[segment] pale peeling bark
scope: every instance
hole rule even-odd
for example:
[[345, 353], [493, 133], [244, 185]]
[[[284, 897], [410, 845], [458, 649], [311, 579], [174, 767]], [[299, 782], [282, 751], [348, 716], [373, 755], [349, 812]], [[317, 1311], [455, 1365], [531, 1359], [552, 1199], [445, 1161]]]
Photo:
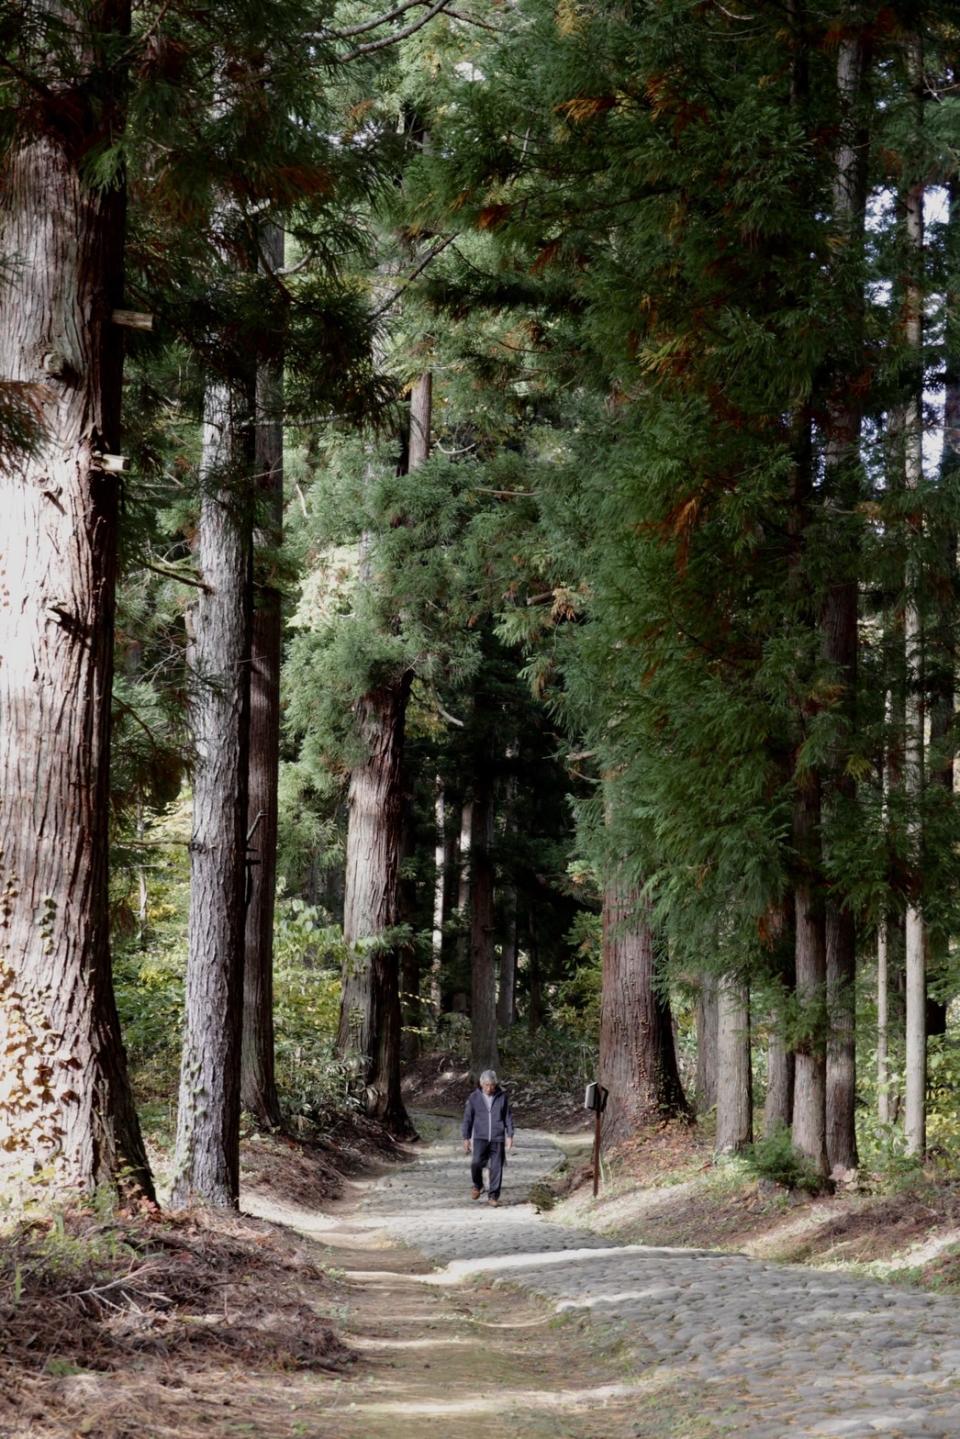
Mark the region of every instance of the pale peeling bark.
[[635, 889], [613, 879], [605, 887], [603, 903], [602, 988], [599, 1065], [600, 1080], [610, 1093], [603, 1131], [608, 1142], [623, 1140], [643, 1125], [664, 1117], [686, 1117], [689, 1112], [677, 1068], [669, 1003], [656, 986], [655, 939], [649, 916], [649, 906]]
[[172, 1205], [236, 1206], [239, 1189], [240, 1056], [243, 984], [246, 790], [248, 723], [246, 666], [249, 650], [248, 578], [250, 529], [248, 436], [250, 419], [245, 395], [221, 383], [209, 383], [206, 391], [198, 559], [203, 584], [195, 619], [195, 673], [191, 717], [195, 749], [190, 903], [184, 1025]]
[[478, 773], [478, 784], [472, 808], [470, 943], [471, 991], [471, 1068], [476, 1078], [486, 1069], [496, 1069], [498, 1061], [496, 1002], [496, 966], [494, 948], [494, 866], [493, 861], [494, 813], [492, 787], [488, 777]]
[[736, 978], [726, 977], [720, 980], [718, 991], [718, 1067], [715, 1152], [720, 1155], [738, 1153], [752, 1142], [752, 1095], [749, 990], [745, 983]]
[[[250, 699], [247, 819], [249, 878], [245, 925], [241, 1105], [267, 1127], [279, 1127], [282, 1119], [276, 1085], [273, 1004], [273, 937], [277, 864], [282, 618], [281, 595], [268, 566], [255, 573], [249, 678]], [[283, 538], [283, 381], [281, 369], [261, 363], [257, 370], [254, 457], [260, 524], [254, 544], [269, 553], [278, 550]], [[261, 231], [262, 263], [274, 271], [283, 267], [283, 230], [272, 223]]]
[[409, 1132], [410, 1125], [400, 1094], [400, 1051], [401, 1023], [398, 946], [389, 934], [399, 921], [398, 875], [402, 824], [402, 762], [405, 716], [412, 676], [408, 671], [401, 679], [365, 696], [358, 707], [359, 732], [367, 755], [351, 772], [345, 882], [344, 939], [348, 949], [338, 1036], [340, 1054], [357, 1053], [362, 1059], [367, 1109], [397, 1133]]
[[[34, 129], [10, 151], [0, 190], [0, 254], [17, 262], [0, 298], [0, 378], [30, 387], [43, 412], [43, 437], [30, 457], [7, 456], [0, 471], [0, 1040], [5, 1059], [0, 1086], [0, 1180], [14, 1192], [23, 1179], [38, 1171], [64, 1196], [122, 1182], [151, 1194], [149, 1169], [133, 1104], [112, 988], [108, 925], [109, 744], [118, 507], [118, 480], [102, 468], [100, 455], [120, 450], [121, 342], [110, 312], [122, 304], [124, 209], [123, 188], [93, 193], [81, 179], [83, 156], [106, 122], [122, 130], [122, 110], [112, 98], [99, 113], [83, 89], [61, 97], [72, 128]], [[130, 16], [125, 5], [103, 5], [95, 17], [99, 30], [126, 33]]]

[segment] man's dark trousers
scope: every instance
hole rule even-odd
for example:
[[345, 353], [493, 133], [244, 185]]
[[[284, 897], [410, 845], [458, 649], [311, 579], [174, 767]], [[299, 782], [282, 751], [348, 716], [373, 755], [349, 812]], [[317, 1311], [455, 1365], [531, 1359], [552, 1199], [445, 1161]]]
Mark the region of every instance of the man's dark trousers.
[[473, 1186], [478, 1189], [483, 1189], [483, 1177], [482, 1173], [484, 1166], [489, 1166], [489, 1179], [488, 1194], [490, 1198], [499, 1198], [501, 1188], [504, 1159], [504, 1143], [478, 1139], [474, 1137], [472, 1144], [471, 1174]]

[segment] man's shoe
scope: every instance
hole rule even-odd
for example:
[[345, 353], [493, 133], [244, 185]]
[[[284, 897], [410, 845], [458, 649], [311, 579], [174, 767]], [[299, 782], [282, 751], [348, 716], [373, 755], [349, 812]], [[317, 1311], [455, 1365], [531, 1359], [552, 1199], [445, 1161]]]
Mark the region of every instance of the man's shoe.
[[499, 1198], [492, 1197], [487, 1201], [490, 1205], [495, 1207], [499, 1207], [500, 1203]]
[[471, 1192], [471, 1197], [474, 1201], [479, 1199], [483, 1191], [480, 1188], [474, 1187]]

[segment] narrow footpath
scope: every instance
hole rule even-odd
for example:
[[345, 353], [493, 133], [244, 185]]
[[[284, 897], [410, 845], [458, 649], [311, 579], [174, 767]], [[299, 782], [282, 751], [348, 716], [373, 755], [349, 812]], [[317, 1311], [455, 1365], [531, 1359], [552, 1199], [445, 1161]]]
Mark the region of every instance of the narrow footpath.
[[[724, 1434], [760, 1439], [867, 1435], [960, 1437], [960, 1307], [955, 1300], [871, 1281], [709, 1251], [610, 1244], [609, 1239], [537, 1216], [525, 1199], [531, 1185], [557, 1167], [562, 1151], [548, 1135], [523, 1133], [507, 1167], [501, 1208], [471, 1202], [465, 1159], [453, 1123], [411, 1163], [358, 1187], [360, 1202], [339, 1220], [260, 1202], [244, 1205], [267, 1219], [281, 1220], [322, 1243], [354, 1296], [379, 1311], [379, 1333], [359, 1332], [350, 1302], [343, 1320], [345, 1335], [370, 1361], [366, 1372], [339, 1384], [334, 1423], [316, 1439], [425, 1439], [488, 1426], [509, 1439], [562, 1439], [699, 1439]], [[414, 1355], [419, 1379], [411, 1388], [410, 1356]]]

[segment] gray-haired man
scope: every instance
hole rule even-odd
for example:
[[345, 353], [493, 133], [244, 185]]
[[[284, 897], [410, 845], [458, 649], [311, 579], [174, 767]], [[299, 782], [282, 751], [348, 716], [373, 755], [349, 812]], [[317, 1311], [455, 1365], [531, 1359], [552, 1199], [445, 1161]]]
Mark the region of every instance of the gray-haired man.
[[505, 1149], [513, 1149], [514, 1125], [507, 1094], [500, 1088], [495, 1071], [486, 1070], [481, 1074], [478, 1088], [471, 1093], [466, 1102], [461, 1130], [465, 1153], [471, 1153], [472, 1200], [479, 1200], [483, 1189], [483, 1170], [486, 1165], [489, 1169], [488, 1197], [490, 1205], [499, 1205]]

